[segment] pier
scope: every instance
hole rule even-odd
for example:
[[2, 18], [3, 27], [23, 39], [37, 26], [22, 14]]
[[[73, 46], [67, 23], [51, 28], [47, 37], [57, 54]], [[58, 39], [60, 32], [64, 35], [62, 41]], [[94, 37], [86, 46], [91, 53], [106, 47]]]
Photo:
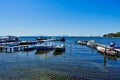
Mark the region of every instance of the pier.
[[17, 46], [0, 46], [0, 52], [13, 53], [11, 52], [19, 51], [23, 51], [25, 47], [26, 48], [29, 46], [27, 45], [19, 45]]
[[[108, 45], [101, 44], [94, 42], [96, 41], [89, 40], [91, 41], [85, 41], [87, 42], [83, 41], [79, 41], [81, 40], [77, 41], [77, 43], [83, 45], [81, 42], [86, 42], [85, 43], [84, 45], [88, 46], [94, 49], [96, 49], [101, 52], [106, 54], [107, 52], [107, 55], [115, 55], [120, 56], [120, 47], [115, 47], [113, 48]], [[105, 50], [105, 51], [104, 52], [104, 50]], [[106, 52], [106, 50], [107, 50], [107, 51]]]

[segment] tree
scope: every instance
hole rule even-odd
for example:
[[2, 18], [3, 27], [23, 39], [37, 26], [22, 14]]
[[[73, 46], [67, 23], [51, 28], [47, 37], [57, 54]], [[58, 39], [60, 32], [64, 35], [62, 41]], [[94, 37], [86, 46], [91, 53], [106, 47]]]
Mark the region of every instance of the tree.
[[118, 33], [112, 33], [104, 34], [103, 37], [120, 37], [120, 32], [116, 32]]

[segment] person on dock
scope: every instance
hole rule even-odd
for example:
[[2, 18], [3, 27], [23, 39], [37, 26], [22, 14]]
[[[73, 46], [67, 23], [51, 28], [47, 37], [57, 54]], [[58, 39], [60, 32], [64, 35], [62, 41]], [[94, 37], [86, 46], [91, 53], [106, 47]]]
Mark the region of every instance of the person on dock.
[[113, 50], [115, 46], [115, 42], [113, 41], [112, 40], [110, 46]]

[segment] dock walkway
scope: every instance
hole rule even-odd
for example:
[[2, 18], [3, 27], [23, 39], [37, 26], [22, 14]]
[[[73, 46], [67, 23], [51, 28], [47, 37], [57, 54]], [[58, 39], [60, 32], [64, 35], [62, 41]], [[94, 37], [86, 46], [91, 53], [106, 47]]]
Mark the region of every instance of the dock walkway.
[[9, 53], [16, 51], [20, 51], [25, 50], [23, 49], [28, 47], [28, 45], [19, 45], [17, 46], [0, 46], [0, 52], [11, 52]]

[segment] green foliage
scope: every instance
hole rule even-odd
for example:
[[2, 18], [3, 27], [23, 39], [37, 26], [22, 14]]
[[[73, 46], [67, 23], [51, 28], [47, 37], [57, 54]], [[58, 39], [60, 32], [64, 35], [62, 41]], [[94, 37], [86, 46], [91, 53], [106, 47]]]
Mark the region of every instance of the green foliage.
[[120, 32], [116, 32], [118, 33], [112, 33], [104, 34], [103, 37], [120, 37]]

